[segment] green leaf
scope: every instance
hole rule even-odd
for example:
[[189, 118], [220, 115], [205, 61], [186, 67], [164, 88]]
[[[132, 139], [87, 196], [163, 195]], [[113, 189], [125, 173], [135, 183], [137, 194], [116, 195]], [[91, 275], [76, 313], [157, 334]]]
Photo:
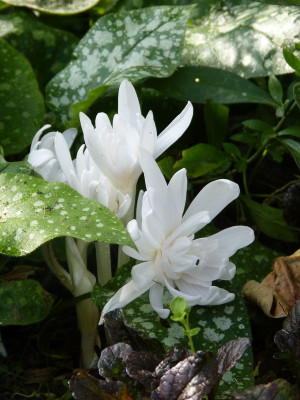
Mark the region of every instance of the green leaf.
[[29, 175], [36, 175], [35, 171], [33, 170], [31, 165], [26, 161], [14, 162], [7, 162], [2, 155], [1, 153], [0, 156], [0, 173], [19, 173]]
[[48, 314], [52, 305], [53, 301], [52, 297], [46, 292], [38, 282], [29, 279], [25, 280], [0, 281], [0, 325], [26, 325], [34, 323], [44, 319]]
[[277, 135], [280, 136], [292, 136], [300, 138], [300, 126], [291, 126], [287, 128], [286, 128], [283, 130], [278, 132]]
[[77, 192], [65, 184], [47, 182], [41, 179], [21, 174], [1, 173], [0, 178], [0, 224], [1, 228], [0, 239], [0, 253], [15, 256], [20, 256], [31, 252], [43, 243], [59, 236], [69, 236], [81, 239], [87, 242], [98, 241], [133, 246], [133, 242], [120, 220], [107, 208], [96, 201], [83, 197]]
[[13, 10], [9, 13], [0, 15], [0, 36], [4, 39], [11, 45], [23, 54], [30, 62], [37, 75], [38, 81], [42, 87], [70, 61], [72, 52], [78, 40], [74, 35], [68, 32], [48, 26], [39, 21], [39, 19], [24, 11], [17, 10]]
[[292, 155], [299, 169], [300, 169], [300, 143], [295, 141], [295, 140], [287, 138], [288, 139], [282, 139], [281, 141], [288, 149]]
[[30, 144], [34, 135], [43, 122], [44, 108], [43, 98], [39, 90], [37, 82], [33, 71], [27, 59], [2, 39], [0, 39], [0, 140], [0, 144], [5, 150], [5, 154], [14, 154], [21, 151]]
[[74, 14], [83, 12], [89, 9], [99, 2], [99, 0], [53, 0], [49, 1], [33, 0], [4, 0], [5, 3], [16, 6], [22, 7], [26, 7], [34, 9], [40, 11], [53, 14]]
[[242, 156], [240, 150], [235, 144], [224, 142], [222, 145], [226, 153], [232, 157], [232, 158], [236, 159], [240, 159]]
[[201, 329], [198, 327], [197, 328], [193, 328], [188, 331], [187, 334], [191, 335], [189, 336], [194, 336], [198, 334], [199, 333]]
[[258, 135], [251, 133], [239, 133], [231, 136], [230, 139], [241, 143], [250, 144], [256, 144], [258, 141]]
[[242, 125], [254, 131], [263, 132], [272, 129], [271, 125], [261, 120], [260, 120], [250, 119], [252, 120], [247, 120], [242, 122]]
[[300, 73], [300, 59], [287, 49], [283, 49], [283, 54], [286, 61], [290, 66], [292, 68], [298, 72], [299, 71]]
[[155, 7], [128, 12], [112, 13], [99, 19], [82, 39], [73, 54], [73, 59], [66, 68], [53, 78], [47, 87], [47, 101], [51, 109], [55, 112], [61, 123], [67, 122], [68, 126], [77, 125], [79, 111], [86, 111], [95, 100], [111, 86], [117, 85], [125, 78], [133, 82], [149, 76], [162, 77], [170, 76], [177, 66], [182, 49], [187, 20], [190, 12], [190, 7]]
[[224, 152], [211, 145], [203, 143], [200, 143], [188, 149], [182, 151], [182, 157], [174, 166], [174, 170], [177, 171], [182, 168], [186, 168], [188, 176], [195, 178], [216, 172], [221, 170], [224, 171], [229, 167], [230, 163], [230, 157]]
[[214, 104], [211, 100], [204, 104], [204, 119], [206, 130], [206, 134], [208, 143], [216, 147], [220, 148], [222, 144], [225, 139], [228, 127], [229, 108], [227, 106], [220, 104]]
[[281, 104], [283, 99], [283, 91], [282, 86], [279, 80], [273, 75], [272, 75], [269, 77], [268, 84], [269, 91], [272, 97], [277, 103]]
[[299, 109], [300, 109], [300, 83], [296, 83], [293, 87], [293, 95], [295, 100], [297, 104]]
[[199, 24], [196, 20], [187, 30], [185, 45], [182, 57], [182, 63], [187, 66], [210, 66], [225, 69], [236, 73], [245, 78], [282, 74], [291, 72], [291, 67], [285, 62], [281, 49], [287, 42], [291, 46], [299, 41], [298, 37], [299, 31], [298, 21], [300, 14], [300, 7], [286, 7], [241, 0], [232, 2], [218, 2], [204, 21], [200, 19]]
[[147, 85], [152, 87], [162, 92], [166, 96], [185, 101], [189, 100], [196, 103], [205, 103], [208, 99], [212, 100], [216, 103], [223, 104], [246, 103], [257, 103], [270, 105], [275, 107], [279, 105], [273, 101], [270, 95], [251, 82], [242, 78], [234, 73], [215, 68], [205, 67], [186, 67], [178, 69], [170, 78], [162, 80], [156, 80], [152, 79], [147, 81]]
[[279, 209], [263, 204], [257, 202], [244, 195], [239, 197], [248, 209], [253, 220], [259, 229], [265, 234], [272, 238], [277, 239], [288, 242], [297, 242], [297, 239], [292, 230], [288, 227], [286, 222], [283, 217], [283, 211]]

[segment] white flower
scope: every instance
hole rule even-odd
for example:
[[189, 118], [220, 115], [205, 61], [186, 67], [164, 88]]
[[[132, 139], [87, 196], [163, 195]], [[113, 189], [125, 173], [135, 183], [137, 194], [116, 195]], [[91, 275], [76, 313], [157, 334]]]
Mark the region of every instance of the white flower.
[[106, 113], [100, 113], [96, 116], [95, 129], [86, 114], [80, 113], [80, 118], [86, 145], [92, 158], [99, 168], [111, 181], [115, 187], [126, 193], [132, 192], [135, 193], [135, 188], [137, 180], [142, 171], [140, 166], [139, 159], [141, 149], [146, 149], [155, 159], [159, 156], [179, 138], [185, 131], [189, 125], [193, 114], [193, 107], [189, 101], [182, 112], [175, 119], [158, 137], [157, 134], [152, 112], [150, 111], [145, 118], [141, 115], [141, 111], [138, 99], [133, 86], [126, 79], [120, 84], [118, 99], [118, 114], [114, 116], [112, 126]]
[[[28, 161], [32, 166], [36, 172], [40, 174], [45, 180], [50, 182], [57, 181], [61, 182], [66, 183], [66, 178], [62, 172], [56, 156], [54, 145], [54, 138], [57, 132], [48, 132], [40, 139], [41, 135], [46, 129], [50, 128], [50, 125], [45, 125], [38, 131], [34, 137], [31, 145], [30, 152], [28, 157]], [[67, 130], [62, 134], [67, 144], [68, 148], [70, 148], [77, 134], [77, 130], [73, 128]]]
[[194, 234], [208, 223], [224, 208], [239, 195], [239, 186], [230, 180], [217, 180], [206, 185], [192, 202], [184, 214], [187, 185], [186, 170], [182, 169], [175, 174], [167, 185], [161, 171], [152, 157], [144, 151], [140, 160], [145, 177], [147, 191], [139, 197], [137, 208], [137, 219], [129, 222], [127, 228], [136, 245], [137, 251], [132, 248], [124, 246], [123, 250], [126, 254], [142, 262], [132, 268], [132, 280], [123, 286], [108, 302], [103, 309], [100, 323], [103, 323], [103, 315], [112, 310], [123, 307], [145, 292], [150, 289], [149, 296], [150, 304], [161, 318], [167, 318], [169, 310], [163, 308], [163, 292], [166, 287], [173, 297], [182, 296], [188, 305], [217, 305], [234, 300], [234, 294], [211, 284], [216, 279], [228, 280], [232, 279], [236, 269], [234, 264], [228, 259], [239, 249], [250, 244], [254, 239], [253, 230], [245, 226], [237, 226], [226, 229], [209, 237], [194, 239]]
[[130, 206], [132, 200], [131, 196], [118, 190], [113, 186], [108, 178], [103, 175], [92, 159], [87, 149], [84, 149], [86, 145], [83, 145], [79, 148], [76, 159], [72, 161], [67, 142], [63, 135], [59, 133], [56, 133], [54, 140], [55, 153], [62, 172], [66, 178], [66, 183], [84, 196], [96, 200], [108, 208], [120, 218], [122, 218], [127, 212]]

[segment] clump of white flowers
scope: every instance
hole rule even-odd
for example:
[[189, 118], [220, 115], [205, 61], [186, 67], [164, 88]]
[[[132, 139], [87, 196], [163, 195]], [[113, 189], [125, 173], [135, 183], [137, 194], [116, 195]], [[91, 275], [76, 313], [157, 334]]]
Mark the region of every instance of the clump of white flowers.
[[[38, 131], [33, 140], [28, 160], [35, 170], [47, 181], [59, 181], [67, 184], [79, 192], [83, 196], [97, 200], [108, 208], [126, 224], [133, 216], [133, 208], [135, 201], [136, 183], [142, 171], [140, 164], [140, 156], [143, 151], [147, 151], [155, 158], [159, 156], [183, 134], [189, 125], [193, 114], [193, 107], [189, 101], [184, 109], [166, 129], [158, 135], [151, 110], [144, 119], [142, 115], [140, 105], [134, 87], [126, 80], [120, 84], [118, 99], [118, 111], [111, 124], [107, 115], [100, 112], [96, 117], [95, 128], [87, 116], [81, 112], [80, 117], [85, 142], [79, 149], [76, 157], [73, 161], [70, 154], [70, 148], [76, 136], [76, 129], [69, 129], [63, 133], [55, 132], [49, 132], [42, 137], [43, 132], [51, 126], [47, 125]], [[86, 254], [88, 243], [70, 238], [66, 238], [66, 245], [69, 273], [57, 262], [52, 248], [48, 245], [44, 252], [47, 258], [47, 264], [66, 287], [76, 296], [91, 292], [96, 281], [94, 275], [88, 270]], [[78, 327], [81, 333], [83, 366], [87, 368], [92, 366], [95, 360], [94, 346], [99, 340], [97, 334], [98, 311], [90, 298], [77, 304]], [[109, 244], [99, 242], [96, 246], [98, 280], [103, 286], [111, 277], [110, 254]], [[119, 264], [125, 259], [120, 257]]]

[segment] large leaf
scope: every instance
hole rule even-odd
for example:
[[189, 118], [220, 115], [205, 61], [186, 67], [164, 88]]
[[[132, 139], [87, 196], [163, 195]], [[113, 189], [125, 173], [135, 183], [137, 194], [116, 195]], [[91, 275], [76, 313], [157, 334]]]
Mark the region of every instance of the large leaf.
[[19, 174], [3, 173], [0, 177], [0, 224], [1, 228], [0, 241], [0, 253], [15, 256], [19, 256], [29, 253], [45, 242], [60, 236], [69, 236], [81, 239], [88, 242], [95, 241], [133, 245], [127, 231], [117, 217], [107, 208], [100, 204], [95, 200], [85, 198], [67, 185], [55, 182], [51, 183], [31, 176]]
[[35, 171], [33, 170], [31, 165], [27, 162], [26, 161], [12, 162], [7, 162], [4, 158], [0, 150], [0, 173], [19, 173], [29, 175], [36, 175]]
[[27, 280], [22, 280], [0, 281], [0, 325], [25, 325], [37, 322], [45, 318], [49, 312], [54, 299], [44, 290], [38, 282], [29, 279]]
[[27, 57], [36, 73], [40, 84], [43, 86], [70, 61], [72, 52], [78, 40], [74, 35], [68, 32], [53, 28], [44, 24], [32, 15], [26, 12], [13, 10], [12, 12], [0, 15], [0, 36], [19, 51]]
[[187, 168], [187, 175], [195, 178], [216, 172], [217, 170], [223, 172], [230, 164], [230, 157], [224, 152], [211, 145], [203, 143], [200, 143], [188, 149], [182, 151], [182, 157], [174, 166], [174, 170], [177, 171], [183, 168]]
[[282, 142], [288, 149], [292, 155], [299, 169], [300, 169], [300, 143], [292, 139], [288, 139], [290, 138], [286, 139], [283, 139], [281, 140]]
[[287, 43], [291, 46], [298, 41], [300, 8], [296, 7], [273, 5], [254, 2], [250, 0], [241, 0], [227, 3], [220, 2], [218, 7], [212, 8], [210, 15], [200, 22], [188, 27], [182, 59], [183, 64], [191, 66], [213, 66], [234, 72], [245, 78], [283, 74], [293, 71], [284, 60], [282, 53], [282, 48]]
[[298, 242], [297, 238], [292, 230], [288, 226], [286, 222], [283, 217], [283, 210], [275, 208], [271, 206], [259, 203], [244, 195], [243, 196], [239, 196], [248, 209], [251, 216], [253, 220], [259, 229], [265, 234], [272, 238], [277, 239], [284, 241], [291, 242]]
[[0, 145], [4, 147], [6, 154], [11, 154], [18, 153], [30, 144], [34, 135], [42, 123], [44, 112], [44, 105], [42, 96], [39, 90], [37, 82], [33, 71], [27, 59], [2, 39], [0, 39]]
[[279, 105], [271, 98], [269, 94], [264, 91], [251, 82], [237, 75], [237, 74], [219, 69], [207, 67], [186, 67], [178, 69], [170, 78], [162, 80], [156, 80], [152, 79], [146, 83], [164, 94], [175, 99], [187, 101], [188, 100], [197, 103], [205, 103], [208, 99], [212, 100], [216, 103], [228, 104], [237, 103], [259, 103], [271, 105], [275, 107]]
[[49, 1], [41, 0], [4, 0], [4, 2], [13, 5], [22, 7], [26, 7], [45, 12], [55, 14], [74, 14], [82, 12], [87, 10], [92, 7], [100, 1], [98, 0], [53, 0]]
[[169, 76], [178, 65], [183, 43], [190, 7], [156, 7], [127, 12], [113, 13], [100, 18], [92, 27], [80, 42], [73, 54], [73, 59], [68, 66], [55, 77], [47, 86], [47, 102], [62, 123], [68, 122], [69, 126], [77, 124], [79, 111], [84, 111], [102, 94], [112, 85], [117, 85], [125, 78], [133, 82], [148, 76], [163, 77]]

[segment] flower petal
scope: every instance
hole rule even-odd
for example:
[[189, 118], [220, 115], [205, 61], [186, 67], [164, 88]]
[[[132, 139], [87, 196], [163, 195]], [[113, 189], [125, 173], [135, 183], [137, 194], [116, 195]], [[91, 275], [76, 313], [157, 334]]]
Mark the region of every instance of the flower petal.
[[184, 215], [183, 220], [184, 221], [189, 218], [197, 212], [201, 211], [201, 210], [209, 212], [211, 220], [231, 202], [237, 198], [239, 194], [239, 186], [235, 183], [229, 180], [221, 179], [209, 183], [202, 189], [192, 202]]
[[158, 137], [155, 148], [154, 156], [155, 160], [158, 157], [177, 140], [178, 140], [188, 127], [191, 121], [193, 114], [193, 108], [192, 103], [188, 102], [184, 109], [168, 126]]
[[118, 96], [118, 113], [121, 118], [126, 121], [137, 129], [138, 128], [137, 123], [137, 115], [141, 115], [141, 111], [139, 101], [135, 90], [132, 84], [127, 80], [123, 80], [120, 86]]
[[45, 125], [40, 129], [39, 129], [33, 138], [30, 150], [30, 152], [33, 150], [36, 144], [39, 140], [40, 136], [42, 135], [43, 131], [51, 127], [51, 125], [47, 124]]
[[158, 314], [161, 318], [165, 319], [169, 316], [170, 312], [170, 310], [168, 309], [164, 309], [163, 306], [163, 299], [164, 287], [159, 284], [155, 283], [154, 283], [149, 292], [149, 300], [152, 307]]
[[65, 139], [69, 149], [70, 149], [76, 137], [77, 133], [77, 129], [75, 128], [70, 128], [63, 132], [63, 135]]
[[115, 295], [107, 302], [102, 311], [99, 323], [100, 325], [104, 322], [103, 318], [105, 314], [115, 309], [124, 307], [131, 302], [144, 293], [153, 285], [153, 281], [149, 281], [146, 285], [140, 288], [137, 288], [132, 280], [131, 280], [117, 291]]
[[155, 272], [153, 266], [153, 262], [151, 261], [147, 261], [136, 265], [132, 268], [131, 273], [132, 279], [136, 287], [139, 288], [145, 286], [148, 282], [153, 280], [155, 276]]
[[151, 187], [155, 189], [160, 195], [160, 196], [164, 196], [167, 189], [167, 185], [162, 173], [159, 167], [152, 156], [145, 150], [141, 150], [140, 160], [140, 164], [144, 173], [145, 180], [147, 189]]
[[80, 191], [80, 185], [77, 178], [74, 167], [71, 157], [69, 149], [66, 141], [61, 133], [57, 132], [54, 139], [54, 145], [57, 158], [61, 168], [70, 186], [74, 187], [78, 191]]
[[207, 238], [210, 239], [218, 239], [218, 247], [217, 251], [224, 253], [227, 257], [231, 257], [238, 250], [250, 244], [254, 241], [254, 231], [250, 228], [246, 226], [234, 226], [223, 230]]

